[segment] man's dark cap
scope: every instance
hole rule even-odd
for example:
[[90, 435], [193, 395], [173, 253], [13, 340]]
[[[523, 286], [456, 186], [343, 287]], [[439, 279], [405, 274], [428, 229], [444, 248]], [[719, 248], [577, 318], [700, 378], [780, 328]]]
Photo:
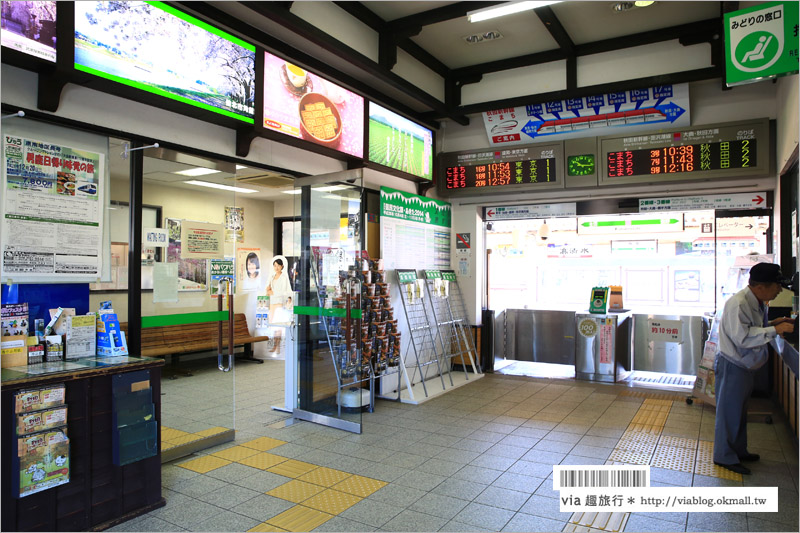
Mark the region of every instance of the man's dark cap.
[[766, 263], [762, 262], [755, 265], [750, 269], [750, 282], [769, 283], [779, 283], [783, 284], [787, 281], [782, 274], [779, 264]]

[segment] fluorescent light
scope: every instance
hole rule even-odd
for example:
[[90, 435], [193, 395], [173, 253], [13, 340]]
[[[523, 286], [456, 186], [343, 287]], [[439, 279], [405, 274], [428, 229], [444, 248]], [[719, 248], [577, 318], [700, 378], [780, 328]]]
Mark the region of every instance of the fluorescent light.
[[490, 19], [534, 9], [557, 3], [561, 0], [549, 1], [544, 1], [528, 1], [510, 2], [493, 7], [472, 11], [467, 13], [468, 20], [472, 23], [488, 20]]
[[193, 177], [211, 174], [221, 172], [219, 171], [200, 167], [192, 168], [180, 171], [173, 172], [173, 173], [187, 176], [191, 176]]
[[639, 1], [634, 1], [634, 5], [637, 7], [647, 7], [655, 3], [655, 1], [653, 0], [647, 1], [649, 0], [637, 0]]
[[301, 189], [291, 189], [293, 190], [279, 191], [285, 194], [296, 195], [303, 193]]
[[346, 189], [350, 188], [350, 186], [344, 185], [329, 185], [331, 186], [312, 187], [313, 190], [323, 192], [330, 192], [338, 190]]
[[249, 193], [254, 193], [259, 192], [256, 190], [231, 186], [208, 182], [195, 180], [190, 180], [183, 183], [193, 185], [224, 190], [248, 194]]
[[235, 166], [236, 170], [241, 170], [249, 167], [242, 165], [238, 165], [238, 164]]

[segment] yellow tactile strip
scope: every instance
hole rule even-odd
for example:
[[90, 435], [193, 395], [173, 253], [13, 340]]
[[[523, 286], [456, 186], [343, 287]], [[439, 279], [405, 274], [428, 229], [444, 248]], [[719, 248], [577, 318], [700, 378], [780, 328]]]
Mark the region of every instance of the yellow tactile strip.
[[644, 465], [650, 464], [652, 453], [637, 452], [618, 449], [614, 449], [608, 458], [608, 461], [615, 461], [627, 464]]
[[297, 532], [311, 531], [331, 519], [333, 515], [314, 509], [300, 505], [297, 505], [268, 520], [267, 524], [276, 526], [284, 531]]
[[203, 474], [231, 463], [231, 461], [210, 455], [206, 455], [179, 464], [178, 466]]
[[267, 522], [262, 522], [264, 523], [259, 524], [248, 530], [248, 533], [254, 532], [257, 533], [282, 532], [286, 532], [287, 530], [272, 525]]
[[325, 488], [321, 486], [306, 482], [297, 480], [293, 480], [267, 492], [266, 494], [295, 503], [301, 503], [308, 499], [325, 490]]
[[353, 475], [351, 474], [330, 468], [320, 467], [301, 476], [297, 479], [325, 487], [330, 487], [345, 480]]
[[256, 454], [236, 461], [242, 464], [255, 468], [266, 470], [281, 463], [286, 462], [288, 458], [265, 452], [259, 452], [255, 450]]
[[662, 435], [659, 441], [659, 446], [665, 446], [681, 448], [685, 448], [694, 450], [698, 444], [697, 440], [693, 439], [671, 436]]
[[190, 433], [164, 426], [161, 426], [161, 437], [162, 441], [168, 441], [178, 437], [189, 435]]
[[231, 429], [219, 426], [193, 433], [188, 432], [165, 426], [161, 426], [161, 447], [162, 451], [178, 446], [187, 444], [201, 440], [210, 436], [222, 433]]
[[295, 460], [288, 460], [277, 465], [266, 469], [270, 472], [292, 478], [297, 478], [319, 467], [315, 465]]
[[575, 512], [570, 519], [570, 523], [592, 529], [604, 531], [619, 532], [623, 530], [628, 518], [629, 513], [612, 512]]
[[659, 446], [654, 454], [650, 464], [656, 467], [687, 472], [692, 472], [695, 461], [695, 450], [686, 448], [681, 448], [665, 446]]
[[333, 486], [334, 489], [358, 496], [362, 497], [366, 497], [387, 485], [387, 483], [379, 480], [357, 475], [354, 475]]
[[569, 533], [598, 533], [602, 531], [602, 530], [576, 524], [571, 523], [567, 523], [562, 532]]
[[228, 448], [212, 453], [211, 455], [232, 461], [239, 461], [255, 455], [259, 453], [258, 450], [243, 446], [236, 446]]
[[280, 440], [267, 437], [261, 437], [251, 441], [243, 443], [242, 446], [249, 447], [261, 451], [267, 451], [287, 443]]
[[197, 435], [203, 436], [205, 437], [214, 435], [222, 433], [230, 430], [227, 428], [219, 426], [200, 431], [194, 433]]
[[364, 498], [332, 489], [324, 489], [323, 491], [304, 501], [302, 505], [325, 512], [333, 515], [337, 515], [356, 504]]

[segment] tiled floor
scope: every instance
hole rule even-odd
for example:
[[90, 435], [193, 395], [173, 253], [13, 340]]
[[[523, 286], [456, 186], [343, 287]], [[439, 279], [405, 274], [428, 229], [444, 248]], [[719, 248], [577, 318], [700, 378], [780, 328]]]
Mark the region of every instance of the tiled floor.
[[[195, 377], [163, 382], [164, 424], [184, 431], [180, 418], [223, 427], [223, 407], [235, 398], [236, 440], [163, 466], [162, 477], [167, 506], [113, 528], [118, 531], [616, 531], [798, 531], [798, 455], [790, 433], [779, 417], [773, 425], [750, 423], [750, 450], [763, 456], [752, 466], [753, 476], [735, 475], [714, 466], [708, 454], [713, 437], [714, 410], [701, 404], [686, 405], [683, 395], [585, 382], [492, 375], [417, 406], [380, 401], [374, 413], [364, 415], [363, 435], [356, 435], [302, 421], [284, 428], [285, 414], [268, 409], [283, 402], [283, 363], [273, 360], [261, 365], [237, 364], [235, 396], [228, 380], [209, 363], [207, 370], [193, 370]], [[779, 486], [780, 504], [778, 513], [561, 513], [552, 484], [552, 464], [651, 464], [652, 486]], [[207, 395], [214, 398], [214, 407], [202, 406], [208, 418], [202, 418], [192, 399]]]

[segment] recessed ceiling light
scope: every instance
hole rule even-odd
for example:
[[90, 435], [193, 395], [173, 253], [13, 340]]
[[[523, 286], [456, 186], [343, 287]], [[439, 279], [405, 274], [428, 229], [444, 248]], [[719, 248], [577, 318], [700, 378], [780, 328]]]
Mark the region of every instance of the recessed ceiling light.
[[199, 167], [194, 167], [196, 168], [192, 168], [180, 171], [173, 172], [173, 173], [187, 176], [191, 176], [193, 177], [211, 174], [221, 172], [216, 170]]
[[656, 0], [635, 0], [634, 3], [635, 7], [641, 8], [644, 7], [648, 7], [654, 4]]
[[205, 187], [224, 190], [229, 191], [242, 193], [246, 194], [259, 192], [256, 190], [231, 186], [208, 182], [195, 180], [190, 180], [183, 183], [192, 185]]
[[499, 30], [490, 30], [482, 33], [475, 34], [461, 37], [461, 38], [469, 44], [476, 44], [481, 42], [493, 40], [502, 39], [503, 37]]
[[560, 0], [550, 1], [545, 0], [543, 1], [526, 1], [510, 2], [487, 8], [473, 11], [467, 13], [467, 17], [469, 22], [473, 23], [530, 10], [561, 2]]
[[350, 186], [344, 185], [328, 185], [330, 186], [312, 187], [313, 190], [323, 192], [328, 192], [350, 188]]
[[241, 170], [249, 167], [243, 165], [239, 165], [237, 164], [235, 168], [237, 169], [235, 170]]
[[290, 190], [280, 191], [281, 193], [293, 195], [298, 195], [302, 193], [302, 190], [300, 189], [294, 189]]

